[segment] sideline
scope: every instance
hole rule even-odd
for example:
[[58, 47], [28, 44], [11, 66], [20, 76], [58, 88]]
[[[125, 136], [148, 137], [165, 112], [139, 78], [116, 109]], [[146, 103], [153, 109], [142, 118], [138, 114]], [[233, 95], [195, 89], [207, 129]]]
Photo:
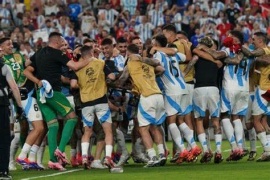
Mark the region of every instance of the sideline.
[[47, 175], [45, 175], [33, 177], [21, 179], [22, 180], [29, 180], [43, 178], [47, 177], [51, 177], [60, 175], [74, 172], [83, 170], [82, 167], [81, 169], [77, 169], [65, 171], [51, 174]]

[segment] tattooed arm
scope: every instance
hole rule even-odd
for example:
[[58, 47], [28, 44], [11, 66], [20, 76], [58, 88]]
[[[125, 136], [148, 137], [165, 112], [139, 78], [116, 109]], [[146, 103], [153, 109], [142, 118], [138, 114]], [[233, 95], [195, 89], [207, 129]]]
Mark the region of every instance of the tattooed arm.
[[240, 63], [240, 62], [243, 58], [244, 57], [242, 53], [237, 54], [235, 57], [229, 57], [225, 58], [224, 62], [227, 64], [232, 64], [236, 65]]
[[261, 48], [259, 48], [253, 51], [251, 51], [246, 47], [242, 46], [242, 52], [243, 52], [245, 56], [249, 57], [253, 56], [258, 57], [264, 55], [265, 55], [265, 51]]
[[221, 59], [227, 57], [227, 54], [223, 51], [218, 51], [211, 49], [207, 47], [204, 47], [204, 46], [200, 49], [206, 52], [211, 55], [214, 59]]
[[184, 78], [186, 75], [187, 74], [188, 74], [191, 69], [195, 64], [198, 60], [200, 58], [196, 55], [195, 54], [192, 58], [192, 59], [188, 64], [183, 73]]
[[156, 67], [160, 65], [161, 65], [159, 61], [155, 59], [144, 57], [142, 58], [142, 62], [154, 67]]
[[121, 88], [122, 87], [129, 77], [129, 72], [127, 66], [126, 66], [123, 71], [123, 72], [119, 78], [118, 81], [117, 86], [118, 84]]
[[256, 58], [256, 62], [257, 61], [265, 65], [269, 65], [270, 63], [270, 55], [262, 55], [264, 56], [260, 56]]

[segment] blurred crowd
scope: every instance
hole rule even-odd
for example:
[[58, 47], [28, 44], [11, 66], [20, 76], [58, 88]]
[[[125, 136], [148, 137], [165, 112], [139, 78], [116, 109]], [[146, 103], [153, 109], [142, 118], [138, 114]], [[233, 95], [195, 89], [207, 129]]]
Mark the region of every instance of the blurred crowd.
[[206, 35], [210, 35], [215, 39], [222, 42], [228, 31], [233, 29], [243, 31], [245, 42], [248, 42], [252, 34], [259, 31], [267, 33], [270, 38], [270, 8], [268, 0], [189, 0], [182, 1], [178, 0], [2, 0], [0, 13], [1, 21], [1, 25], [0, 38], [6, 36], [10, 36], [15, 45], [14, 47], [23, 54], [29, 57], [37, 49], [46, 45], [50, 33], [56, 31], [61, 33], [68, 42], [70, 46], [73, 50], [76, 44], [81, 44], [85, 38], [90, 38], [100, 43], [104, 38], [111, 37], [116, 40], [120, 37], [124, 37], [128, 40], [134, 36], [139, 35], [146, 47], [150, 44], [152, 36], [160, 32], [163, 25], [166, 24], [174, 23], [178, 31], [185, 31], [188, 35], [189, 39], [195, 47], [198, 43], [198, 39]]

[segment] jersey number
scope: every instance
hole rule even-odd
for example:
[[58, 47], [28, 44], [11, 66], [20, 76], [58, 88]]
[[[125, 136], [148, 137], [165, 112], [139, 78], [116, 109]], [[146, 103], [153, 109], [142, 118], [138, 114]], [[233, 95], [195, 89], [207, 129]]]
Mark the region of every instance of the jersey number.
[[180, 74], [177, 67], [176, 68], [175, 63], [177, 65], [176, 61], [171, 59], [169, 62], [170, 67], [170, 71], [173, 76], [178, 77], [179, 77]]
[[11, 63], [12, 69], [14, 71], [21, 69], [20, 68], [20, 67], [19, 63], [15, 62], [13, 63]]
[[34, 109], [35, 111], [39, 111], [39, 108], [37, 104], [34, 104]]

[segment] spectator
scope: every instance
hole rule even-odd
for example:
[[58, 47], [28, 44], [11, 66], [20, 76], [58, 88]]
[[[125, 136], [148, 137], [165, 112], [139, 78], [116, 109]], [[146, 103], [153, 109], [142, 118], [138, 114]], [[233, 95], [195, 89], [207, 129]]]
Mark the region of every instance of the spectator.
[[52, 15], [50, 14], [52, 13], [57, 14], [59, 11], [59, 9], [55, 1], [51, 0], [46, 0], [44, 7], [45, 15], [46, 16]]
[[237, 8], [235, 8], [235, 5], [232, 1], [229, 5], [229, 7], [225, 10], [227, 11], [225, 11], [229, 21], [232, 25], [235, 25], [236, 24], [235, 20], [236, 20], [240, 13], [240, 10]]
[[96, 22], [96, 19], [93, 14], [93, 11], [89, 10], [91, 9], [86, 9], [86, 10], [78, 15], [79, 19], [80, 17], [81, 23], [81, 30], [83, 33], [87, 33], [88, 34], [92, 31], [94, 22]]
[[131, 15], [134, 15], [135, 13], [136, 7], [137, 9], [138, 1], [136, 0], [120, 0], [120, 4], [123, 8], [123, 10], [125, 10], [129, 11]]
[[142, 23], [136, 26], [135, 25], [135, 30], [139, 35], [142, 41], [145, 42], [149, 37], [151, 40], [152, 35], [152, 31], [153, 31], [155, 27], [149, 22], [148, 23], [148, 19], [147, 16], [143, 16], [142, 19]]

